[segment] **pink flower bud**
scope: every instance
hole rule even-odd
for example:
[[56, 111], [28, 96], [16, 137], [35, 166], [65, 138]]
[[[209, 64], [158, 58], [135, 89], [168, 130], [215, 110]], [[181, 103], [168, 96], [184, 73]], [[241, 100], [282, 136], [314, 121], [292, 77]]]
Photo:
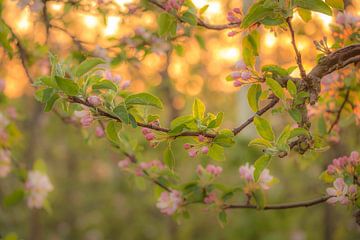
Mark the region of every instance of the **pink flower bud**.
[[87, 115], [83, 116], [80, 120], [81, 125], [84, 127], [89, 127], [93, 121], [93, 118], [90, 112]]
[[145, 135], [151, 133], [151, 130], [148, 128], [142, 128], [142, 133]]
[[197, 150], [193, 149], [192, 149], [188, 151], [188, 155], [193, 158], [197, 156]]
[[241, 77], [243, 80], [247, 80], [251, 78], [251, 73], [248, 71], [244, 71], [241, 73]]
[[95, 130], [95, 133], [96, 137], [101, 138], [105, 136], [105, 134], [103, 128], [101, 126], [97, 126]]
[[122, 90], [124, 90], [128, 88], [130, 86], [131, 82], [132, 81], [127, 80], [125, 81], [124, 81], [121, 87]]
[[236, 81], [233, 82], [233, 86], [236, 87], [240, 87], [244, 84], [241, 82], [236, 80]]
[[203, 146], [201, 149], [201, 151], [203, 154], [207, 154], [209, 152], [209, 148], [207, 146]]
[[233, 12], [237, 13], [238, 14], [242, 14], [241, 10], [239, 9], [241, 8], [233, 8]]
[[183, 146], [185, 150], [187, 150], [191, 148], [192, 147], [191, 144], [187, 143], [186, 142]]
[[131, 163], [131, 160], [129, 158], [125, 158], [125, 159], [118, 162], [118, 166], [121, 170], [122, 169], [128, 168]]
[[204, 142], [206, 139], [206, 137], [202, 135], [200, 135], [199, 134], [198, 139], [200, 142]]
[[221, 174], [223, 170], [222, 167], [213, 165], [212, 164], [208, 164], [210, 165], [207, 165], [206, 170], [208, 173], [214, 175], [215, 177], [220, 175]]
[[238, 79], [241, 78], [241, 73], [239, 72], [233, 72], [229, 75], [234, 79]]
[[151, 141], [155, 139], [155, 134], [150, 132], [151, 133], [147, 133], [145, 136], [145, 137], [147, 141]]
[[328, 165], [327, 170], [328, 174], [334, 174], [336, 172], [336, 168], [332, 165]]
[[210, 204], [215, 202], [217, 197], [215, 193], [213, 192], [209, 193], [204, 199], [204, 203], [206, 204]]
[[91, 105], [96, 107], [100, 105], [101, 105], [102, 101], [98, 96], [94, 95], [90, 96], [87, 98], [87, 100]]
[[232, 31], [227, 34], [229, 38], [230, 37], [234, 37], [238, 32], [236, 31]]
[[247, 68], [247, 66], [243, 60], [238, 60], [240, 61], [237, 61], [235, 65], [235, 69], [240, 70], [246, 70]]

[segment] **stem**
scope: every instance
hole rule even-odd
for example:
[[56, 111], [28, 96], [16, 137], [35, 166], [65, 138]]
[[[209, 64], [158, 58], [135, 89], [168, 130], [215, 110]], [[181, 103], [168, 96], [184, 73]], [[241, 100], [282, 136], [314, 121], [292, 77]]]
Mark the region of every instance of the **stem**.
[[289, 28], [291, 35], [293, 48], [295, 52], [296, 56], [296, 61], [300, 71], [301, 77], [305, 82], [306, 80], [306, 72], [303, 66], [302, 61], [301, 53], [299, 51], [297, 47], [295, 36], [295, 33], [293, 27], [291, 23], [291, 18], [287, 18], [287, 24]]
[[340, 119], [342, 111], [343, 111], [345, 106], [348, 101], [350, 94], [350, 89], [347, 89], [346, 94], [342, 103], [338, 111], [337, 112], [336, 118], [335, 120], [330, 127], [328, 131], [328, 134], [330, 134], [333, 129], [338, 123]]

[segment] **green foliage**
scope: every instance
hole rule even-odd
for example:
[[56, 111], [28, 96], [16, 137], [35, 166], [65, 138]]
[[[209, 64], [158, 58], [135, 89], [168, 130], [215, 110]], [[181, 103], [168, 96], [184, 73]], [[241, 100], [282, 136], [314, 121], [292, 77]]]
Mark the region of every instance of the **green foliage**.
[[77, 68], [75, 72], [75, 76], [78, 77], [80, 77], [87, 73], [91, 70], [92, 70], [97, 66], [100, 64], [104, 64], [105, 63], [103, 59], [97, 58], [88, 58], [82, 62]]
[[158, 108], [158, 109], [162, 109], [163, 107], [163, 105], [160, 99], [157, 97], [148, 93], [140, 93], [136, 94], [130, 95], [129, 96], [125, 98], [125, 103], [127, 106], [134, 105], [152, 106]]
[[294, 6], [301, 7], [301, 8], [313, 11], [318, 12], [332, 16], [332, 11], [330, 7], [324, 2], [321, 0], [310, 0], [312, 1], [304, 0], [294, 0]]
[[269, 141], [273, 141], [275, 137], [274, 134], [274, 133], [270, 124], [267, 120], [258, 116], [255, 116], [254, 119], [254, 124], [259, 135], [265, 139]]
[[168, 13], [163, 13], [161, 14], [160, 14], [157, 20], [158, 26], [158, 34], [161, 36], [170, 37], [174, 37], [176, 34], [177, 23], [176, 18], [172, 15]]
[[254, 174], [254, 180], [257, 182], [263, 170], [268, 167], [269, 164], [271, 159], [271, 155], [267, 154], [263, 155], [255, 161], [254, 166], [255, 167]]
[[261, 86], [260, 84], [254, 84], [249, 88], [247, 96], [249, 105], [254, 112], [257, 112], [259, 108], [259, 101], [261, 94], [262, 91]]

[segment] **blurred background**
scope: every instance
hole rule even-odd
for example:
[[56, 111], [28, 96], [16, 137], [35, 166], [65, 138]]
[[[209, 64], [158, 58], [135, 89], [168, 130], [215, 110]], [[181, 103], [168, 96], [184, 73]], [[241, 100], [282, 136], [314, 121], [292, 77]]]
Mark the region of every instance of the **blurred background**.
[[[15, 232], [23, 239], [35, 240], [82, 239], [88, 240], [123, 239], [287, 239], [295, 240], [316, 239], [360, 239], [360, 230], [352, 216], [353, 212], [345, 207], [318, 205], [310, 208], [276, 211], [235, 210], [229, 213], [227, 225], [223, 228], [218, 224], [216, 214], [201, 207], [191, 206], [192, 218], [178, 223], [168, 217], [162, 216], [155, 206], [156, 200], [151, 184], [137, 180], [118, 170], [117, 162], [125, 157], [112, 149], [105, 139], [93, 139], [94, 130], [86, 131], [64, 124], [54, 113], [44, 113], [43, 108], [33, 99], [33, 91], [18, 57], [8, 58], [0, 49], [0, 77], [6, 81], [5, 93], [10, 99], [9, 103], [18, 110], [19, 118], [18, 122], [24, 137], [14, 151], [17, 159], [30, 167], [36, 159], [42, 159], [47, 163], [49, 175], [56, 189], [50, 195], [52, 210], [50, 214], [42, 210], [28, 210], [24, 203], [14, 208], [0, 207], [0, 233]], [[182, 113], [189, 112], [194, 98], [199, 97], [205, 102], [209, 111], [215, 112], [224, 111], [226, 121], [223, 126], [231, 128], [253, 115], [246, 102], [246, 88], [235, 88], [225, 80], [235, 62], [241, 58], [241, 34], [234, 37], [227, 37], [228, 31], [216, 31], [197, 29], [194, 34], [198, 37], [178, 37], [172, 46], [160, 39], [153, 39], [151, 52], [147, 55], [141, 50], [128, 49], [122, 46], [123, 42], [134, 44], [133, 35], [156, 32], [156, 11], [141, 11], [134, 14], [128, 14], [129, 5], [137, 4], [139, 0], [116, 0], [111, 4], [103, 3], [106, 18], [98, 9], [99, 1], [82, 1], [76, 9], [61, 1], [46, 1], [46, 10], [50, 19], [44, 19], [43, 15], [27, 7], [19, 9], [16, 1], [4, 0], [2, 17], [22, 40], [29, 52], [30, 73], [34, 78], [48, 73], [47, 52], [51, 51], [62, 57], [70, 56], [80, 60], [88, 55], [106, 57], [115, 73], [131, 81], [130, 90], [137, 91], [149, 90], [158, 94], [165, 104], [164, 124]], [[360, 148], [360, 129], [352, 122], [343, 127], [340, 133], [340, 142], [332, 143], [330, 150], [320, 154], [293, 155], [272, 163], [271, 173], [281, 180], [268, 193], [269, 203], [306, 200], [324, 194], [325, 185], [317, 178], [328, 163], [335, 157], [349, 154], [353, 150]], [[330, 27], [336, 18], [320, 14], [313, 14], [313, 19], [306, 24], [296, 15], [294, 21], [299, 49], [302, 53], [305, 67], [308, 72], [316, 62], [315, 48], [312, 42], [327, 36], [330, 46], [332, 41]], [[295, 66], [294, 56], [288, 32], [274, 32], [263, 28], [260, 64], [279, 64], [285, 67]], [[261, 154], [258, 150], [247, 147], [248, 140], [256, 134], [252, 126], [237, 137], [237, 144], [226, 152], [227, 161], [220, 163], [225, 171], [218, 181], [235, 184], [239, 181], [238, 172], [239, 165], [253, 161]], [[226, 14], [231, 8], [238, 7], [245, 9], [253, 1], [217, 0], [192, 0], [198, 9], [209, 3], [208, 10], [203, 14], [206, 21], [213, 24], [226, 23]], [[193, 179], [198, 162], [188, 157], [181, 147], [186, 138], [175, 144], [177, 165], [185, 179]], [[163, 151], [149, 148], [137, 129], [136, 134], [144, 148], [143, 159], [158, 159]], [[14, 185], [19, 184], [14, 178], [0, 183], [0, 197], [10, 192]], [[355, 15], [360, 15], [360, 0], [346, 1], [347, 11]], [[279, 130], [290, 120], [274, 116], [274, 128]], [[46, 35], [46, 23], [50, 23], [49, 31]]]

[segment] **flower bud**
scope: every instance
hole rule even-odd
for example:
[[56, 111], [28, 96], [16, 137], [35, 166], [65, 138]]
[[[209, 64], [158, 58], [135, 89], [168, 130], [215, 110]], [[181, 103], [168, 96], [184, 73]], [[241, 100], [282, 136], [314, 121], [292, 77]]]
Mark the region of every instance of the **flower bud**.
[[247, 80], [251, 78], [251, 73], [248, 71], [244, 71], [241, 73], [241, 77], [243, 80]]
[[201, 151], [203, 154], [207, 154], [209, 152], [209, 148], [207, 146], [203, 146], [201, 149]]
[[92, 106], [96, 107], [100, 105], [101, 105], [102, 101], [98, 96], [94, 95], [90, 96], [87, 98], [87, 100]]

